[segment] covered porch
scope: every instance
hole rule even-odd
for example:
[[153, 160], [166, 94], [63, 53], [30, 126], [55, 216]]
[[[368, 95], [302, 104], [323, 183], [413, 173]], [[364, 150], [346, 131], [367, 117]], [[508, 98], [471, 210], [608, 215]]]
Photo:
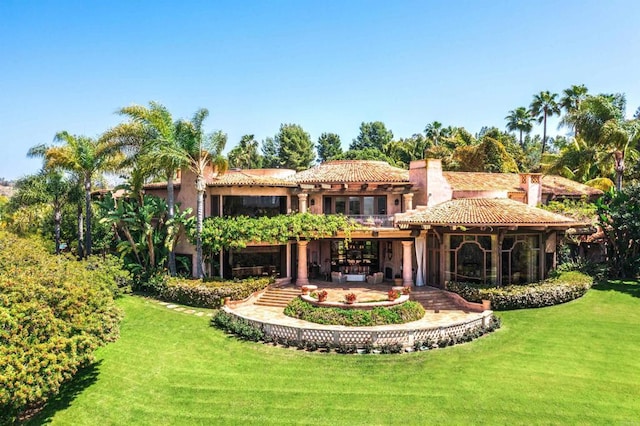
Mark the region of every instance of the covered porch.
[[547, 277], [548, 272], [556, 266], [556, 252], [559, 239], [567, 229], [584, 225], [569, 218], [510, 199], [479, 199], [454, 199], [429, 207], [422, 207], [398, 216], [396, 222], [401, 229], [409, 229], [425, 241], [426, 248], [423, 253], [416, 252], [417, 257], [423, 256], [422, 268], [418, 267], [418, 274], [424, 276], [428, 285], [444, 288], [448, 281], [474, 282], [497, 285], [522, 284], [539, 281]]

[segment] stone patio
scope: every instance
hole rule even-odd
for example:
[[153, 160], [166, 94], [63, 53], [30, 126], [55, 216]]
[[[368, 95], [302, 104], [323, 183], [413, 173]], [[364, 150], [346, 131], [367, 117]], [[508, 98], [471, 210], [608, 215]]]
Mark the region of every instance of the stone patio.
[[[372, 331], [390, 331], [432, 329], [441, 329], [475, 323], [486, 318], [492, 311], [476, 312], [465, 311], [461, 308], [457, 309], [440, 309], [438, 313], [434, 309], [428, 310], [422, 319], [404, 324], [363, 327], [349, 327], [338, 325], [326, 325], [313, 323], [286, 316], [283, 312], [283, 308], [255, 305], [256, 297], [252, 297], [245, 301], [232, 303], [225, 306], [225, 310], [242, 318], [259, 323], [304, 329], [329, 330]], [[318, 286], [319, 291], [324, 289], [328, 291], [328, 300], [343, 300], [346, 293], [355, 293], [358, 300], [385, 299], [393, 284], [369, 285], [365, 283], [358, 283], [352, 282], [340, 284], [314, 280], [309, 283]], [[424, 292], [440, 291], [431, 287], [412, 287], [412, 299]]]

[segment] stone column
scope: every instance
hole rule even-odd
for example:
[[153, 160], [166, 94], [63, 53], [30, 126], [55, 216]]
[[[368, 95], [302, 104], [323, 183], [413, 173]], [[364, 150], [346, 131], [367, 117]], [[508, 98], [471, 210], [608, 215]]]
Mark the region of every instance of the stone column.
[[412, 261], [412, 253], [413, 241], [402, 241], [403, 251], [403, 286], [408, 287], [413, 286]]
[[299, 202], [299, 213], [303, 213], [307, 212], [307, 208], [308, 194], [304, 193], [300, 193], [302, 194], [298, 194]]
[[405, 211], [408, 211], [413, 209], [413, 200], [414, 194], [412, 193], [406, 193], [408, 194], [403, 194], [403, 196]]
[[300, 240], [298, 243], [298, 270], [296, 284], [297, 286], [301, 286], [309, 284], [308, 275], [307, 255], [307, 251], [308, 241]]

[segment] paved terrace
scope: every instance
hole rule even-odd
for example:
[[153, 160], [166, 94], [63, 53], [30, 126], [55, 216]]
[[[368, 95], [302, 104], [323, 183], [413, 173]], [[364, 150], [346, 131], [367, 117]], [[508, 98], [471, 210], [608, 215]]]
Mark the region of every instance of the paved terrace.
[[[492, 311], [474, 312], [447, 302], [447, 307], [434, 309], [430, 304], [423, 302], [432, 296], [446, 299], [443, 291], [430, 287], [412, 287], [412, 299], [416, 299], [425, 305], [426, 313], [422, 319], [404, 324], [362, 327], [317, 324], [285, 316], [282, 307], [261, 306], [255, 304], [260, 295], [256, 295], [242, 302], [234, 302], [224, 307], [228, 312], [262, 326], [264, 331], [275, 336], [305, 340], [330, 341], [360, 345], [368, 341], [380, 343], [400, 343], [407, 347], [412, 347], [414, 340], [436, 339], [448, 335], [460, 335], [469, 329], [486, 324], [492, 315]], [[328, 300], [339, 301], [344, 300], [344, 294], [351, 292], [357, 294], [357, 300], [377, 300], [386, 298], [388, 290], [393, 286], [389, 284], [371, 285], [364, 283], [352, 283], [338, 284], [322, 281], [314, 281], [309, 283], [318, 286], [319, 290], [326, 289], [328, 293]], [[283, 288], [295, 288], [293, 285]]]

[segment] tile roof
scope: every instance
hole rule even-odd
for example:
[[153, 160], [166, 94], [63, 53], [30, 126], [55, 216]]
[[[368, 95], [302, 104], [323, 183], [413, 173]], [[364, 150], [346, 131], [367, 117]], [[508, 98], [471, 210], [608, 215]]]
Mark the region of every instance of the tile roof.
[[558, 196], [580, 196], [584, 195], [593, 196], [599, 196], [603, 194], [603, 191], [563, 177], [555, 175], [545, 175], [542, 179], [543, 188], [542, 193], [549, 193]]
[[[478, 191], [501, 190], [513, 192], [522, 192], [519, 183], [519, 174], [515, 173], [495, 173], [473, 172], [443, 172], [443, 175], [452, 187], [453, 191]], [[560, 176], [552, 175], [542, 175], [542, 193], [566, 197], [587, 195], [588, 196], [597, 196], [602, 195], [602, 191]]]
[[243, 170], [233, 170], [211, 179], [207, 183], [208, 186], [260, 186], [283, 187], [296, 187], [298, 184], [290, 179], [264, 175], [255, 175]]
[[394, 167], [383, 161], [353, 160], [336, 160], [323, 163], [304, 171], [295, 174], [292, 179], [299, 183], [334, 183], [365, 182], [374, 183], [378, 182], [393, 183], [409, 183], [409, 174], [408, 170]]
[[401, 226], [429, 224], [434, 225], [484, 225], [489, 226], [508, 225], [533, 226], [531, 225], [574, 226], [579, 224], [571, 219], [564, 216], [534, 207], [529, 206], [523, 203], [509, 199], [494, 199], [471, 198], [467, 199], [456, 199], [447, 201], [434, 206], [419, 209], [396, 215], [396, 223]]

